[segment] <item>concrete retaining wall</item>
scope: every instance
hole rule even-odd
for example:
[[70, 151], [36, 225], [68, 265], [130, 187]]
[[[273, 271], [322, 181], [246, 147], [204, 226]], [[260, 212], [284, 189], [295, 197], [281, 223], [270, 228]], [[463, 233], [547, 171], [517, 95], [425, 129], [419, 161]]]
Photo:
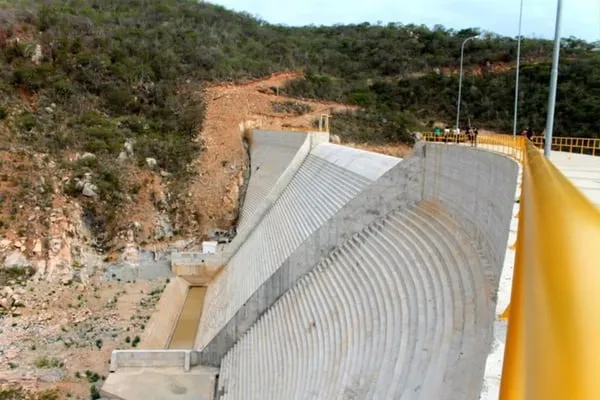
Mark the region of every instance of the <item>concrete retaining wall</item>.
[[204, 264], [182, 264], [173, 262], [171, 268], [174, 274], [184, 279], [195, 286], [207, 286], [219, 272], [222, 268], [222, 265]]
[[[195, 348], [203, 348], [218, 334], [265, 281], [269, 279], [298, 247], [327, 221], [334, 214], [363, 191], [376, 179], [399, 163], [400, 159], [366, 152], [332, 144], [323, 144], [314, 148], [283, 192], [250, 234], [248, 238], [231, 259], [222, 272], [210, 285], [206, 295], [203, 315], [197, 335]], [[365, 168], [368, 160], [370, 168]]]
[[[453, 218], [461, 223], [469, 236], [483, 252], [492, 265], [492, 270], [500, 271], [507, 241], [518, 168], [515, 162], [505, 157], [491, 153], [463, 147], [432, 144], [418, 144], [410, 158], [392, 168], [329, 218], [294, 251], [237, 311], [213, 339], [204, 346], [201, 353], [201, 363], [218, 366], [223, 356], [278, 298], [282, 296], [297, 280], [309, 272], [334, 249], [381, 216], [399, 208], [416, 204], [425, 199], [440, 203]], [[360, 165], [368, 170], [369, 163], [367, 156]]]
[[[225, 265], [247, 240], [249, 236], [265, 215], [279, 198], [294, 176], [312, 149], [318, 145], [329, 141], [329, 132], [291, 132], [253, 131], [253, 137], [251, 167], [255, 172], [250, 174], [250, 180], [247, 195], [243, 205], [237, 232], [233, 240], [225, 247], [224, 251], [214, 254], [204, 254], [196, 252], [188, 252], [176, 253], [172, 255], [172, 266], [194, 266], [200, 268], [217, 268]], [[268, 161], [268, 154], [283, 152], [288, 164], [285, 168], [279, 168], [281, 163], [276, 163], [272, 170], [265, 174], [256, 172], [267, 167], [263, 164]], [[297, 135], [304, 135], [304, 141], [298, 146]], [[268, 144], [274, 138], [278, 138], [279, 145]], [[290, 140], [286, 141], [286, 134]]]
[[252, 230], [257, 221], [280, 195], [313, 147], [318, 144], [328, 141], [328, 133], [322, 132], [309, 133], [305, 132], [288, 132], [253, 130], [250, 148], [250, 176], [248, 188], [240, 214], [237, 228], [238, 233], [248, 230]]
[[169, 282], [162, 294], [155, 311], [148, 322], [141, 339], [140, 348], [151, 349], [167, 349], [171, 334], [177, 322], [181, 310], [186, 298], [189, 286], [188, 282], [181, 278], [177, 277]]
[[[201, 363], [209, 365], [218, 366], [223, 356], [235, 343], [260, 317], [276, 301], [300, 278], [309, 272], [334, 249], [339, 246], [356, 233], [360, 232], [366, 225], [397, 208], [418, 202], [421, 198], [421, 157], [414, 157], [394, 166], [324, 223], [298, 247], [274, 273], [258, 289], [245, 303], [219, 333], [201, 352]], [[361, 162], [353, 165], [354, 168], [362, 168], [368, 165], [367, 153], [356, 153], [365, 159]]]
[[422, 198], [439, 202], [455, 220], [459, 222], [483, 252], [493, 267], [496, 279], [500, 275], [505, 255], [514, 200], [514, 195], [518, 174], [518, 166], [515, 161], [502, 155], [484, 150], [430, 143], [425, 146], [425, 155], [423, 163], [424, 182]]
[[116, 350], [111, 353], [110, 372], [114, 372], [121, 368], [158, 367], [180, 367], [185, 371], [190, 371], [191, 367], [199, 364], [199, 355], [197, 351], [189, 350]]

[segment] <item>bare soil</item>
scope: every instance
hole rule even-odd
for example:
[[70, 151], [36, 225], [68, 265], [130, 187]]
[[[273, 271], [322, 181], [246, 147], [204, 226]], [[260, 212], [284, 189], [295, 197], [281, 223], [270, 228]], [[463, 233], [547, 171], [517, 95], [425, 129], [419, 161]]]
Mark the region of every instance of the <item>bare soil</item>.
[[69, 394], [76, 398], [89, 399], [90, 385], [108, 374], [111, 350], [131, 348], [141, 335], [165, 285], [165, 281], [143, 282], [103, 282], [95, 276], [86, 284], [76, 282], [68, 284], [28, 281], [22, 284], [15, 280], [6, 283], [18, 294], [20, 305], [15, 311], [3, 312], [0, 316], [0, 383], [15, 383], [26, 389], [36, 391], [57, 388], [62, 397]]
[[205, 99], [207, 106], [206, 118], [203, 128], [196, 139], [203, 144], [204, 150], [198, 159], [193, 163], [194, 177], [190, 183], [182, 206], [179, 210], [179, 221], [186, 219], [188, 233], [205, 236], [210, 229], [231, 229], [235, 224], [238, 214], [239, 191], [242, 184], [244, 171], [247, 166], [243, 135], [245, 130], [254, 128], [284, 130], [316, 130], [313, 123], [323, 114], [328, 114], [334, 111], [353, 109], [355, 107], [333, 103], [293, 99], [289, 99], [310, 106], [311, 111], [302, 115], [279, 113], [273, 110], [272, 102], [280, 102], [289, 98], [277, 95], [270, 88], [282, 87], [290, 80], [302, 76], [299, 72], [277, 73], [266, 79], [240, 84], [220, 84], [208, 88], [205, 93]]

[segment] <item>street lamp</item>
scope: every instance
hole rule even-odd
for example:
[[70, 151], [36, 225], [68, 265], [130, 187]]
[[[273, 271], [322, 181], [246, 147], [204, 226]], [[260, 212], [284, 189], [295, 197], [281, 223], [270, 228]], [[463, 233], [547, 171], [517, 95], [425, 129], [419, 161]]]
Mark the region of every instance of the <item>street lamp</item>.
[[558, 0], [557, 7], [557, 12], [555, 30], [555, 38], [553, 52], [553, 61], [551, 73], [549, 97], [548, 100], [548, 110], [546, 126], [546, 131], [544, 147], [544, 155], [549, 158], [551, 153], [551, 147], [553, 134], [553, 130], [555, 107], [557, 85], [558, 69], [560, 50], [560, 40], [562, 9], [562, 0]]
[[519, 89], [520, 62], [521, 42], [522, 21], [523, 9], [523, 0], [521, 0], [520, 5], [519, 29], [518, 34], [517, 59], [516, 72], [515, 100], [514, 105], [514, 113], [513, 134], [514, 138], [516, 136], [517, 128], [518, 107]]
[[470, 40], [476, 39], [480, 36], [478, 35], [467, 38], [463, 42], [461, 48], [460, 70], [459, 83], [459, 87], [457, 105], [456, 129], [457, 132], [460, 132], [459, 129], [460, 109], [461, 99], [462, 84], [463, 72], [463, 68], [464, 48], [466, 43]]

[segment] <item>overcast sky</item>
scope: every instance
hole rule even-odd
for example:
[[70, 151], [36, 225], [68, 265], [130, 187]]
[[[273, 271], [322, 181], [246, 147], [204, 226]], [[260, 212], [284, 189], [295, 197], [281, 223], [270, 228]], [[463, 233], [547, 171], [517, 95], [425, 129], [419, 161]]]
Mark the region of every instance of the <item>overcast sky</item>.
[[[421, 24], [431, 26], [438, 24], [457, 29], [475, 27], [509, 36], [516, 36], [518, 32], [519, 0], [354, 0], [208, 0], [238, 11], [245, 11], [271, 23], [295, 26], [312, 24], [317, 25], [330, 25], [338, 23], [383, 22], [395, 22]], [[600, 0], [563, 0], [563, 16], [562, 37], [575, 36], [592, 42], [600, 40]], [[523, 35], [534, 37], [553, 38], [556, 13], [557, 0], [524, 0]]]

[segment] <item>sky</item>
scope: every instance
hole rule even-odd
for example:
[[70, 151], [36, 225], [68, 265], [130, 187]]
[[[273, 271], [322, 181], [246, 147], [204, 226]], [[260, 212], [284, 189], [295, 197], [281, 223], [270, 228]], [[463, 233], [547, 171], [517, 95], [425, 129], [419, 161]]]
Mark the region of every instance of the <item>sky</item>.
[[[516, 36], [518, 32], [519, 8], [521, 0], [372, 0], [368, 1], [342, 0], [208, 0], [237, 11], [245, 11], [270, 23], [293, 26], [310, 25], [326, 25], [368, 22], [376, 24], [379, 20], [383, 23], [394, 22], [422, 24], [432, 27], [437, 23], [449, 28], [459, 29], [474, 27], [508, 36]], [[574, 36], [591, 42], [600, 41], [600, 0], [563, 0], [562, 37]], [[557, 0], [523, 0], [523, 36], [552, 39], [554, 35]]]

